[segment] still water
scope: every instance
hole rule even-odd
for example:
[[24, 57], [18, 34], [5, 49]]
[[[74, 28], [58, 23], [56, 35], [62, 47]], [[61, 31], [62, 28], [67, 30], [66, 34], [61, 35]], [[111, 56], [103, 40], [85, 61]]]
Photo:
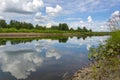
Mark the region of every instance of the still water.
[[12, 44], [12, 42], [8, 40], [4, 45], [0, 45], [0, 80], [62, 80], [67, 77], [72, 75], [73, 73], [79, 69], [88, 65], [89, 65], [90, 61], [88, 59], [88, 51], [90, 48], [91, 47], [96, 47], [100, 44], [104, 44], [106, 39], [110, 36], [94, 36], [92, 37], [83, 38], [71, 37], [73, 38], [68, 37], [67, 39], [61, 39], [57, 40], [47, 39], [43, 39], [35, 40], [35, 39], [30, 42], [21, 42], [16, 44]]

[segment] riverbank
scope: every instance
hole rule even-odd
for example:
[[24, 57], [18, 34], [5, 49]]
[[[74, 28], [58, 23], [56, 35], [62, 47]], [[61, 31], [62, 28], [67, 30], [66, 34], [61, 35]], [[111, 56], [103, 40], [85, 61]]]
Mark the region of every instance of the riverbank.
[[115, 56], [117, 57], [106, 59], [108, 60], [102, 60], [93, 64], [90, 65], [90, 66], [77, 71], [74, 75], [72, 79], [70, 80], [120, 80], [120, 56]]
[[50, 37], [63, 36], [97, 36], [110, 35], [110, 33], [106, 32], [91, 32], [93, 33], [85, 32], [86, 33], [74, 32], [75, 33], [71, 32], [59, 33], [24, 33], [20, 32], [22, 33], [18, 33], [12, 32], [14, 33], [0, 33], [0, 38], [29, 38], [42, 37]]
[[93, 48], [90, 50], [90, 54], [89, 57], [94, 60], [94, 63], [92, 64], [88, 67], [81, 70], [78, 70], [74, 75], [72, 80], [120, 80], [120, 31], [114, 31], [116, 32], [112, 33], [111, 38], [109, 38], [106, 42], [106, 43], [107, 44], [101, 45], [97, 48]]

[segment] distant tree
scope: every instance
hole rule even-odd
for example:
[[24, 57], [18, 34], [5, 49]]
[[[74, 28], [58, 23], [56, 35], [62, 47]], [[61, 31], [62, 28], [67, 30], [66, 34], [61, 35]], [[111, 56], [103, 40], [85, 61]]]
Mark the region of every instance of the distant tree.
[[0, 28], [7, 28], [7, 24], [6, 21], [1, 19], [0, 22]]
[[20, 29], [20, 23], [18, 21], [12, 20], [10, 22], [11, 29], [12, 28]]
[[47, 30], [47, 27], [45, 26], [43, 26], [42, 30]]
[[72, 28], [70, 28], [70, 31], [74, 31], [74, 29]]
[[34, 28], [33, 24], [29, 23], [27, 23], [28, 27], [27, 25], [27, 29], [33, 29]]
[[35, 28], [39, 28], [39, 27], [38, 23], [35, 27]]
[[83, 27], [83, 32], [88, 32], [88, 29], [85, 27]]
[[58, 28], [60, 30], [62, 30], [62, 24], [60, 22]]
[[59, 26], [59, 30], [69, 30], [69, 28], [67, 24], [65, 23], [61, 24], [60, 22]]
[[7, 28], [12, 28], [10, 24], [9, 25], [8, 23]]
[[59, 30], [59, 26], [54, 26], [56, 25], [52, 26], [51, 25], [51, 30]]
[[78, 31], [82, 32], [83, 30], [79, 27], [78, 26], [77, 31]]
[[69, 30], [69, 28], [67, 24], [65, 23], [62, 24], [63, 30]]
[[44, 30], [45, 28], [45, 27], [37, 24], [35, 27], [35, 29]]
[[20, 22], [15, 20], [11, 20], [9, 26], [9, 27], [19, 29], [33, 29], [34, 28], [33, 24], [24, 22]]
[[91, 28], [89, 31], [90, 32], [92, 32]]

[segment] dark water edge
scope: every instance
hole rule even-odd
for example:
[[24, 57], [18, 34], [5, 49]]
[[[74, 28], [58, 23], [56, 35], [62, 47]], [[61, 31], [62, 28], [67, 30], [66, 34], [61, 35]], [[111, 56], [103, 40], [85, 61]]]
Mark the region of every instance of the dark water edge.
[[54, 35], [48, 36], [49, 35], [43, 36], [31, 36], [30, 35], [28, 36], [21, 35], [20, 37], [18, 33], [17, 37], [15, 34], [15, 36], [11, 35], [5, 36], [7, 35], [1, 35], [1, 32], [0, 35], [0, 45], [2, 45], [6, 44], [7, 41], [9, 41], [13, 44], [17, 44], [21, 43], [30, 42], [34, 40], [45, 39], [57, 40], [61, 43], [66, 43], [69, 37], [71, 38], [76, 37], [77, 37], [77, 39], [83, 38], [81, 39], [85, 40], [87, 37], [98, 36], [109, 36], [110, 34], [109, 33], [105, 34], [100, 34], [102, 35], [98, 34], [94, 34], [90, 35], [92, 34], [84, 35], [83, 34], [81, 35], [82, 34], [78, 35], [80, 34], [74, 35], [68, 35], [62, 36], [64, 35], [61, 36], [57, 34], [55, 37]]

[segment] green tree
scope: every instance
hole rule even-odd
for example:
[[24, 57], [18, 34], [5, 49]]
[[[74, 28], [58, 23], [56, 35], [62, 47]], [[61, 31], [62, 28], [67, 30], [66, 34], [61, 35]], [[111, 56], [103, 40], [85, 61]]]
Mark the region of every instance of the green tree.
[[74, 31], [74, 29], [72, 28], [70, 28], [70, 31]]
[[92, 32], [92, 29], [90, 29], [89, 32]]
[[82, 32], [83, 30], [79, 27], [78, 26], [77, 31], [78, 31]]
[[65, 23], [61, 24], [60, 22], [59, 26], [59, 30], [69, 30], [69, 28], [67, 24]]
[[35, 27], [35, 29], [43, 30], [45, 28], [42, 26], [37, 24]]
[[83, 27], [83, 32], [88, 32], [88, 29], [85, 27]]
[[51, 26], [51, 30], [59, 30], [59, 27], [57, 26]]
[[7, 28], [7, 24], [6, 21], [1, 19], [0, 22], [0, 28]]

